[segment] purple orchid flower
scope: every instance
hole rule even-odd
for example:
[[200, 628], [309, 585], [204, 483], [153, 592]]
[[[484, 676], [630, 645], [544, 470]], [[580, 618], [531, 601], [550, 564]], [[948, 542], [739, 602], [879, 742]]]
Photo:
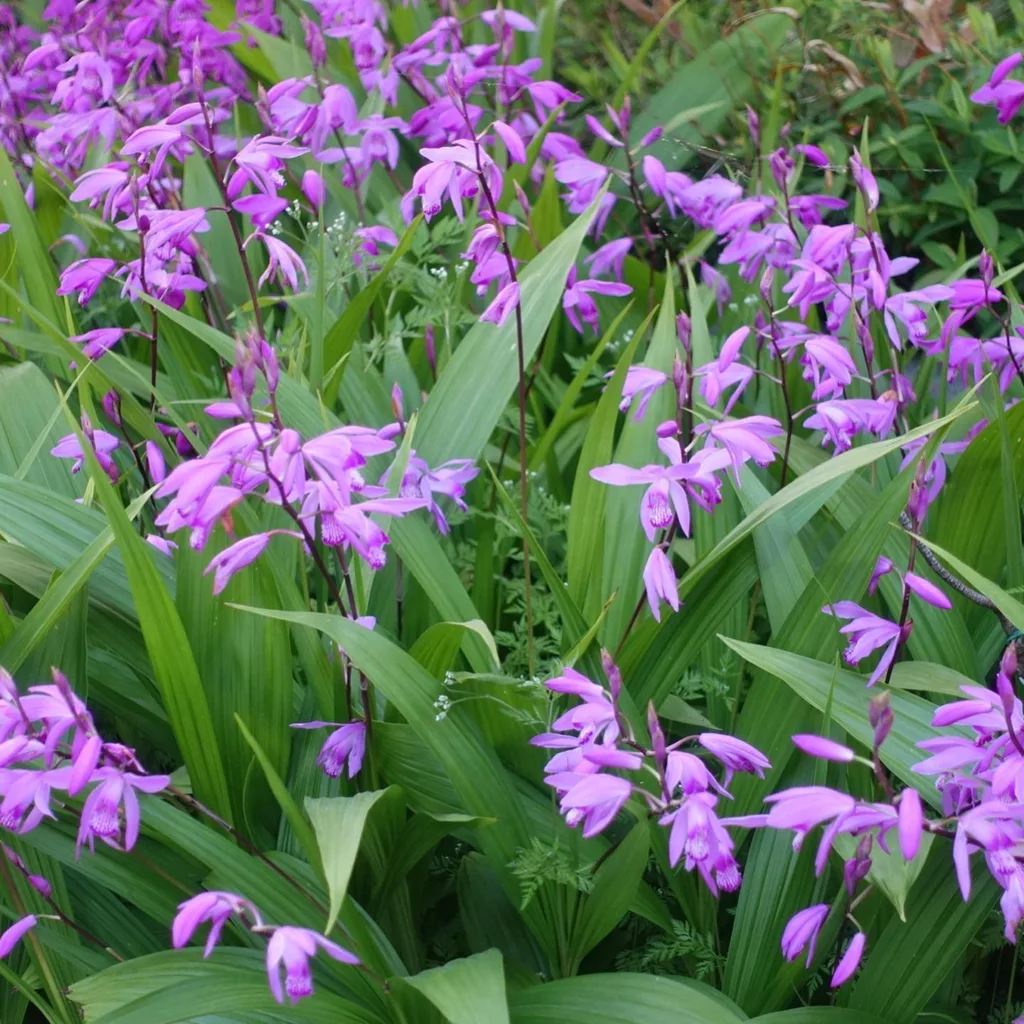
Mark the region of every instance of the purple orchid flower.
[[1024, 61], [1024, 54], [1016, 52], [998, 63], [993, 69], [988, 82], [969, 97], [972, 101], [981, 105], [995, 106], [998, 112], [998, 120], [1000, 124], [1007, 124], [1016, 114], [1024, 102], [1024, 83], [1008, 79], [1009, 74]]
[[[267, 945], [266, 954], [266, 966], [271, 992], [278, 1003], [283, 1005], [286, 994], [293, 1006], [299, 999], [313, 995], [312, 977], [308, 961], [321, 949], [329, 956], [339, 962], [354, 966], [360, 963], [360, 959], [347, 950], [316, 932], [306, 928], [283, 926], [275, 929]], [[282, 986], [281, 969], [282, 965], [284, 969], [284, 982]]]
[[561, 302], [567, 318], [579, 334], [585, 334], [583, 323], [588, 324], [596, 335], [599, 327], [599, 310], [591, 295], [598, 294], [609, 296], [625, 296], [632, 292], [631, 286], [621, 283], [588, 279], [578, 280], [575, 266], [569, 272], [566, 289]]
[[784, 930], [781, 943], [783, 955], [787, 961], [794, 961], [806, 948], [807, 952], [805, 966], [809, 969], [813, 960], [818, 937], [829, 912], [829, 904], [818, 904], [797, 912], [788, 922]]
[[[155, 795], [171, 784], [171, 777], [165, 775], [145, 776], [109, 768], [97, 769], [93, 777], [99, 783], [86, 799], [82, 808], [80, 826], [76, 842], [76, 858], [86, 841], [94, 851], [94, 841], [97, 836], [109, 846], [127, 851], [133, 848], [138, 837], [141, 813], [135, 790]], [[122, 808], [124, 821], [122, 830], [121, 813]]]
[[848, 664], [855, 665], [876, 650], [884, 648], [883, 653], [867, 684], [871, 687], [886, 674], [895, 656], [899, 644], [909, 631], [909, 625], [902, 628], [898, 624], [885, 619], [865, 609], [851, 601], [840, 601], [821, 609], [823, 613], [850, 620], [839, 632], [849, 637], [849, 642], [843, 656]]
[[210, 922], [210, 928], [203, 954], [204, 959], [209, 957], [220, 938], [224, 926], [232, 915], [248, 916], [256, 926], [263, 925], [258, 911], [251, 902], [236, 894], [220, 891], [206, 891], [181, 903], [172, 925], [172, 945], [177, 950], [187, 945], [196, 930], [205, 922]]
[[337, 779], [346, 767], [350, 779], [355, 777], [360, 771], [365, 754], [366, 742], [366, 724], [358, 720], [345, 724], [318, 721], [312, 721], [304, 723], [291, 723], [292, 728], [308, 730], [322, 728], [330, 728], [334, 729], [323, 745], [317, 759], [317, 764], [321, 766], [328, 777]]

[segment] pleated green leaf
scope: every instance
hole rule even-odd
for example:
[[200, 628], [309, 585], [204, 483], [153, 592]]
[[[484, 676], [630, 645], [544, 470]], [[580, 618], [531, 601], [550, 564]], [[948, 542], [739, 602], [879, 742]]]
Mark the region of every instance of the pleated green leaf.
[[452, 1024], [509, 1024], [509, 1014], [505, 991], [505, 980], [501, 953], [496, 949], [464, 958], [404, 979], [405, 983], [426, 997], [444, 1016]]

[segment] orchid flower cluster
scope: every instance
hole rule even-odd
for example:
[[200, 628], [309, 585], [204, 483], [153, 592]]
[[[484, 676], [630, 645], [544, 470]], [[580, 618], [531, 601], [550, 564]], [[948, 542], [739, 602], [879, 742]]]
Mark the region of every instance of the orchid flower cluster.
[[[142, 817], [137, 793], [160, 794], [172, 784], [169, 775], [146, 775], [133, 750], [102, 738], [89, 711], [60, 671], [52, 670], [52, 683], [31, 686], [22, 694], [9, 674], [0, 668], [0, 828], [18, 835], [32, 831], [46, 818], [57, 820], [53, 805], [73, 809], [69, 802], [86, 792], [81, 805], [76, 855], [87, 845], [93, 851], [96, 838], [114, 850], [131, 851], [138, 839]], [[182, 903], [171, 929], [174, 948], [184, 947], [202, 921], [212, 922], [205, 953], [208, 957], [232, 913], [255, 934], [268, 936], [266, 959], [270, 990], [279, 1004], [287, 996], [292, 1002], [314, 993], [308, 961], [320, 948], [340, 963], [359, 965], [358, 957], [310, 928], [265, 925], [253, 903], [229, 893], [204, 892]], [[41, 919], [51, 919], [76, 927], [51, 899], [52, 888], [46, 878], [33, 874], [17, 853], [3, 843], [1, 854], [55, 910], [56, 914], [29, 914], [19, 919], [0, 935], [0, 959], [4, 959]]]
[[[133, 750], [119, 743], [104, 740], [84, 702], [74, 693], [67, 678], [57, 668], [52, 670], [52, 683], [32, 685], [22, 694], [9, 673], [0, 669], [0, 828], [19, 836], [32, 831], [46, 819], [57, 820], [55, 808], [73, 810], [79, 815], [76, 858], [86, 846], [94, 853], [96, 839], [115, 850], [131, 851], [138, 838], [142, 819], [138, 793], [155, 794], [166, 790], [172, 782], [168, 775], [147, 775]], [[3, 844], [3, 859], [21, 872], [32, 887], [53, 906], [50, 882], [32, 873], [15, 851]], [[0, 938], [0, 958], [7, 955], [20, 938], [37, 924], [37, 915], [29, 915], [16, 922]], [[85, 793], [80, 809], [73, 805]]]
[[[736, 737], [708, 732], [668, 744], [652, 704], [648, 711], [647, 722], [651, 747], [643, 745], [619, 705], [622, 677], [607, 652], [602, 652], [602, 663], [609, 685], [605, 688], [569, 667], [543, 684], [553, 693], [579, 697], [582, 701], [554, 719], [550, 731], [531, 738], [532, 745], [558, 751], [545, 765], [545, 782], [558, 793], [561, 812], [570, 828], [580, 825], [585, 839], [605, 830], [633, 796], [643, 801], [650, 815], [669, 830], [668, 849], [671, 868], [682, 861], [687, 871], [697, 871], [714, 896], [740, 888], [741, 876], [732, 840], [716, 812], [720, 797], [732, 799], [726, 787], [737, 770], [762, 777], [771, 764], [761, 752]], [[721, 763], [725, 770], [720, 781], [695, 751], [682, 748], [692, 744]]]
[[293, 1005], [303, 998], [314, 995], [314, 991], [309, 961], [321, 950], [336, 961], [349, 966], [359, 966], [360, 960], [353, 953], [312, 929], [293, 926], [274, 926], [265, 924], [257, 907], [250, 901], [234, 893], [210, 890], [203, 892], [180, 904], [172, 925], [172, 945], [176, 950], [186, 946], [198, 928], [208, 922], [210, 926], [204, 950], [204, 959], [211, 955], [225, 926], [231, 919], [254, 935], [266, 937], [266, 969], [271, 992], [277, 1003], [284, 1003], [286, 998]]

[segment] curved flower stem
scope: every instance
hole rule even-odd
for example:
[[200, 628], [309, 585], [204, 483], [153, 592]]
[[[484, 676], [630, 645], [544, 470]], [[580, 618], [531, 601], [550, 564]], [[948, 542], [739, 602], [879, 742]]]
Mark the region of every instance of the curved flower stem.
[[215, 179], [227, 210], [226, 215], [238, 251], [247, 285], [253, 305], [253, 312], [260, 337], [266, 340], [266, 333], [255, 280], [245, 251], [244, 244], [236, 215], [231, 207], [231, 202], [216, 153], [213, 127], [202, 89], [197, 89], [197, 97], [201, 107], [209, 144], [208, 154]]
[[[997, 616], [1006, 634], [1011, 636], [1015, 630], [1014, 626], [1002, 613], [990, 598], [971, 587], [948, 570], [924, 542], [918, 541], [917, 547], [925, 561], [938, 576], [958, 593], [975, 604], [993, 611]], [[906, 511], [900, 513], [899, 520], [902, 527], [912, 533], [913, 525]]]
[[187, 806], [205, 816], [229, 834], [241, 845], [300, 893], [320, 912], [327, 916], [327, 909], [292, 876], [275, 863], [245, 836], [225, 820], [192, 796], [170, 785], [166, 790]]

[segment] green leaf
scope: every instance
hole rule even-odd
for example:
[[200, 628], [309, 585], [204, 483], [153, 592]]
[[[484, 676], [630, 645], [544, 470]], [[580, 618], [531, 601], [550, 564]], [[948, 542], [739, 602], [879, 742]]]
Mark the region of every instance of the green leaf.
[[[418, 428], [417, 455], [433, 466], [454, 457], [477, 459], [495, 428], [518, 384], [516, 319], [510, 316], [502, 327], [478, 321], [461, 342], [431, 392], [430, 401], [424, 406]], [[524, 364], [529, 366], [561, 301], [566, 279], [603, 197], [604, 190], [575, 222], [528, 264], [520, 277]]]
[[512, 1024], [666, 1024], [735, 1024], [746, 1019], [740, 1010], [722, 994], [696, 981], [622, 972], [614, 974], [595, 974], [557, 981], [548, 984], [510, 992], [509, 997]]
[[649, 829], [646, 820], [636, 824], [604, 860], [596, 872], [592, 891], [587, 895], [571, 940], [573, 958], [577, 965], [622, 919], [633, 903], [648, 861], [649, 845]]
[[449, 622], [437, 623], [422, 633], [408, 653], [434, 676], [440, 679], [452, 666], [457, 655], [469, 636], [475, 635], [483, 641], [492, 660], [492, 669], [497, 671], [501, 663], [493, 636], [485, 623], [478, 618], [467, 622]]
[[942, 665], [920, 661], [901, 661], [894, 666], [890, 682], [891, 687], [898, 689], [942, 694], [962, 699], [961, 687], [965, 685], [977, 685], [976, 681]]
[[[13, 674], [23, 663], [25, 659], [56, 625], [85, 585], [91, 575], [113, 547], [114, 537], [112, 530], [108, 527], [76, 558], [66, 570], [58, 575], [15, 631], [0, 648], [0, 664]], [[139, 497], [128, 510], [128, 518], [133, 520], [150, 496], [147, 494]]]
[[470, 957], [454, 961], [403, 980], [424, 996], [453, 1024], [509, 1024], [509, 1014], [506, 998], [502, 956], [498, 950], [494, 949]]
[[828, 1007], [824, 1006], [815, 1007], [807, 1006], [761, 1015], [750, 1019], [750, 1024], [879, 1024], [878, 1016], [835, 1006]]
[[325, 930], [328, 934], [333, 928], [345, 898], [351, 873], [357, 856], [368, 814], [372, 808], [389, 790], [378, 790], [371, 792], [363, 792], [350, 797], [306, 799], [305, 806], [315, 833], [329, 893], [329, 914]]
[[[903, 856], [897, 844], [891, 844], [890, 852], [886, 853], [876, 842], [871, 851], [871, 867], [868, 874], [868, 882], [873, 885], [887, 897], [893, 905], [900, 920], [905, 923], [907, 902], [911, 888], [925, 866], [935, 835], [926, 832], [922, 836], [922, 841], [918, 854], [909, 863]], [[855, 837], [848, 835], [838, 835], [833, 842], [833, 847], [845, 861], [855, 855], [858, 841]]]
[[[305, 820], [284, 782], [278, 774], [264, 751], [239, 715], [235, 714], [234, 719], [245, 740], [252, 750], [270, 786], [272, 792], [293, 830], [311, 866], [318, 867], [318, 844], [309, 825]], [[334, 922], [334, 918], [325, 930], [329, 932]]]

